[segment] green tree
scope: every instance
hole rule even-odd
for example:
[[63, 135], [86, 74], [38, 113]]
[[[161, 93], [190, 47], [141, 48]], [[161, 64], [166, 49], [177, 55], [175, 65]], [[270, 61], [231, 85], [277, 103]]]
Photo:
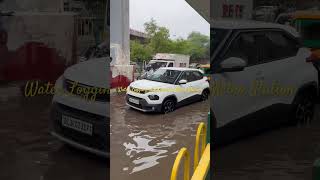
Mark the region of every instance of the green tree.
[[130, 44], [130, 51], [131, 61], [137, 62], [139, 61], [143, 61], [150, 60], [152, 57], [152, 51], [150, 47], [146, 45], [141, 44], [139, 41], [132, 40]]
[[137, 41], [131, 41], [131, 53], [132, 61], [137, 61], [138, 59], [145, 60], [150, 60], [152, 56], [157, 53], [170, 53], [190, 55], [192, 60], [207, 58], [209, 58], [210, 49], [209, 44], [210, 39], [209, 36], [204, 35], [198, 32], [191, 32], [188, 36], [186, 40], [181, 38], [174, 40], [170, 39], [170, 31], [165, 27], [158, 26], [155, 20], [152, 19], [144, 24], [145, 31], [149, 38], [146, 44], [142, 44]]
[[150, 22], [148, 22], [144, 24], [145, 30], [149, 38], [148, 45], [152, 50], [153, 53], [169, 53], [171, 49], [172, 45], [172, 41], [170, 39], [170, 33], [168, 29], [167, 28], [158, 26], [155, 20], [151, 18]]
[[190, 43], [189, 50], [188, 49], [190, 56], [191, 54], [191, 59], [195, 59], [208, 58], [210, 57], [210, 40], [209, 36], [204, 35], [198, 32], [191, 32], [186, 40]]
[[157, 32], [159, 28], [156, 22], [152, 17], [150, 21], [151, 22], [148, 22], [144, 23], [145, 32], [146, 32], [149, 37], [153, 37], [156, 32]]
[[189, 50], [191, 49], [191, 43], [188, 41], [184, 39], [180, 38], [172, 42], [171, 54], [172, 53], [182, 54], [191, 55]]

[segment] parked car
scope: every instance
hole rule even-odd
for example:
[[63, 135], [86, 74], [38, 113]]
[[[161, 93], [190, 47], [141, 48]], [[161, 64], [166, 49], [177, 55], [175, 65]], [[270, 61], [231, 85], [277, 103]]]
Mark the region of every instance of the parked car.
[[109, 127], [110, 118], [109, 107], [110, 102], [109, 87], [109, 77], [107, 72], [109, 72], [110, 59], [100, 58], [79, 63], [68, 68], [60, 78], [56, 81], [55, 88], [55, 94], [52, 101], [51, 116], [52, 125], [51, 134], [63, 142], [80, 149], [105, 157], [109, 157]]
[[162, 67], [189, 67], [190, 57], [189, 55], [177, 54], [161, 53], [157, 53], [145, 66], [144, 73], [138, 78], [140, 79], [144, 79], [153, 73], [158, 69]]
[[178, 68], [168, 67], [166, 68], [161, 68], [156, 71], [145, 79], [132, 82], [127, 89], [126, 100], [127, 105], [132, 108], [145, 112], [159, 112], [168, 113], [174, 111], [176, 107], [184, 105], [200, 100], [206, 100], [209, 95], [209, 84], [207, 79], [200, 70], [187, 68]]
[[302, 47], [299, 34], [293, 27], [276, 24], [251, 21], [222, 21], [214, 21], [211, 25], [211, 34], [213, 39], [218, 38], [220, 41], [211, 41], [211, 47], [214, 47], [211, 58], [211, 65], [213, 72], [211, 82], [213, 87], [211, 89], [211, 112], [213, 119], [213, 133], [215, 145], [229, 143], [241, 137], [249, 135], [284, 124], [310, 121], [313, 117], [315, 100], [318, 95], [318, 84], [317, 71], [311, 62], [313, 61], [310, 50]]

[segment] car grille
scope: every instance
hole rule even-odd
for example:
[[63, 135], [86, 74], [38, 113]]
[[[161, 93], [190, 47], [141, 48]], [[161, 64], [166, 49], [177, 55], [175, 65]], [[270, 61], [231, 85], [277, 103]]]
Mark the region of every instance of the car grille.
[[141, 89], [132, 87], [130, 87], [130, 90], [136, 93], [143, 94], [147, 93], [149, 91]]
[[[80, 144], [93, 148], [103, 151], [107, 152], [110, 146], [108, 141], [110, 132], [108, 123], [110, 122], [105, 117], [89, 113], [72, 108], [61, 104], [56, 104], [55, 108], [52, 109], [53, 128], [59, 134]], [[62, 126], [62, 115], [72, 116], [73, 117], [84, 121], [93, 124], [93, 132], [92, 136], [88, 135], [66, 127]]]
[[[82, 84], [68, 79], [65, 79], [63, 85], [64, 85], [64, 89], [69, 93], [73, 95], [79, 96], [85, 99], [90, 100], [102, 102], [110, 102], [110, 96], [109, 89], [105, 88], [95, 87]], [[81, 89], [81, 91], [78, 91], [78, 89]]]

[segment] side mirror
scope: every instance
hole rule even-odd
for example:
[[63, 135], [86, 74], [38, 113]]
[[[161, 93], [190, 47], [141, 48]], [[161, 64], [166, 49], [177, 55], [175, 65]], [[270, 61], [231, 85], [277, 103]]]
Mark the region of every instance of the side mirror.
[[182, 80], [179, 81], [179, 85], [187, 84], [187, 80], [182, 79]]
[[243, 60], [243, 59], [235, 57], [231, 57], [225, 60], [220, 64], [222, 71], [223, 72], [232, 72], [243, 71], [244, 69], [247, 65], [246, 61]]

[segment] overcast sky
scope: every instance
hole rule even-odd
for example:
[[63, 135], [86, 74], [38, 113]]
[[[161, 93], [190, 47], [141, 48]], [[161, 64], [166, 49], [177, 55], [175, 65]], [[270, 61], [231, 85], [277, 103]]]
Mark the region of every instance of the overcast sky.
[[155, 19], [158, 25], [167, 27], [170, 30], [171, 38], [177, 38], [179, 37], [186, 38], [190, 32], [195, 31], [200, 32], [209, 36], [210, 30], [210, 26], [208, 22], [201, 16], [184, 0], [129, 0], [130, 4], [130, 28], [141, 31], [144, 31], [144, 23], [150, 21], [151, 18]]

